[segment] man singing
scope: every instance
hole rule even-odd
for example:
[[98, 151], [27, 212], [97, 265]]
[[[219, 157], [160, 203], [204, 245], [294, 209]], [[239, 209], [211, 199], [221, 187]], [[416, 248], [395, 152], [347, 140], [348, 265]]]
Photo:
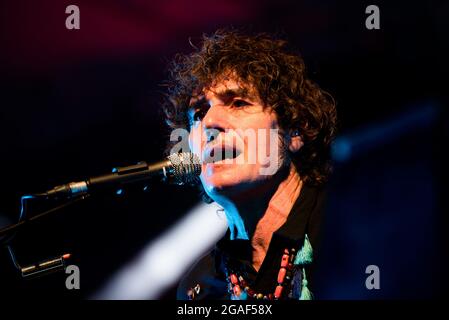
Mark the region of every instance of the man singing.
[[206, 201], [216, 201], [224, 210], [229, 228], [225, 237], [184, 276], [178, 288], [178, 299], [310, 299], [314, 296], [310, 279], [320, 226], [324, 195], [323, 186], [330, 172], [329, 148], [336, 131], [336, 109], [332, 97], [307, 78], [303, 59], [288, 47], [287, 42], [265, 34], [247, 35], [234, 31], [219, 30], [211, 36], [204, 36], [201, 47], [191, 54], [177, 56], [171, 67], [165, 111], [168, 124], [173, 128], [184, 128], [189, 131], [189, 149], [202, 159], [201, 185]]

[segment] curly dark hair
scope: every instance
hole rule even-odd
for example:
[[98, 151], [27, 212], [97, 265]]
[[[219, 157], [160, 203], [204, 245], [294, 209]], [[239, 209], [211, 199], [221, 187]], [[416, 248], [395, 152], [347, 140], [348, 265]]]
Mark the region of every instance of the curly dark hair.
[[211, 85], [215, 79], [230, 71], [234, 73], [240, 80], [253, 86], [266, 106], [270, 106], [276, 113], [280, 128], [284, 130], [298, 130], [304, 143], [301, 149], [290, 157], [304, 182], [314, 185], [319, 185], [325, 182], [331, 170], [330, 155], [330, 145], [336, 133], [336, 107], [332, 96], [323, 90], [315, 83], [307, 78], [304, 61], [299, 54], [289, 49], [286, 41], [267, 34], [248, 35], [235, 30], [219, 30], [210, 36], [204, 35], [200, 49], [194, 46], [196, 51], [188, 55], [177, 55], [170, 66], [168, 79], [165, 84], [168, 90], [164, 107], [167, 123], [172, 128], [182, 128], [189, 129], [189, 121], [187, 115], [190, 99], [198, 94], [200, 90]]

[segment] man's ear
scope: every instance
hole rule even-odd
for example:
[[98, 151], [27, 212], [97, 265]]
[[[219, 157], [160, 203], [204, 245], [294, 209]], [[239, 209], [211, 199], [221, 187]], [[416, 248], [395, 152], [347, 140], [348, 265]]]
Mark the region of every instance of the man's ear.
[[297, 130], [294, 130], [290, 132], [289, 147], [290, 152], [294, 153], [298, 152], [300, 148], [304, 145], [302, 138]]

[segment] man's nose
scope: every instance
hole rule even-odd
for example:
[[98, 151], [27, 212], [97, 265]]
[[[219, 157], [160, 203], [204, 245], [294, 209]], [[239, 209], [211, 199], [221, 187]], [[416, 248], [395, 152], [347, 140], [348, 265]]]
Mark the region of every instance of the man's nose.
[[223, 105], [216, 103], [210, 102], [210, 106], [202, 121], [204, 131], [205, 131], [208, 141], [215, 138], [220, 132], [224, 132], [229, 126], [228, 120], [225, 108]]

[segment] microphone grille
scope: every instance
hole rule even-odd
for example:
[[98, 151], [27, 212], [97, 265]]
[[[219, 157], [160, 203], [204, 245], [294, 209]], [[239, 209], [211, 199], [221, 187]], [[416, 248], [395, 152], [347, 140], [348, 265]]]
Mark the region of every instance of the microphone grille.
[[175, 153], [171, 154], [168, 158], [172, 165], [174, 182], [180, 185], [196, 183], [201, 172], [201, 162], [198, 156], [192, 153], [186, 152], [182, 153]]

